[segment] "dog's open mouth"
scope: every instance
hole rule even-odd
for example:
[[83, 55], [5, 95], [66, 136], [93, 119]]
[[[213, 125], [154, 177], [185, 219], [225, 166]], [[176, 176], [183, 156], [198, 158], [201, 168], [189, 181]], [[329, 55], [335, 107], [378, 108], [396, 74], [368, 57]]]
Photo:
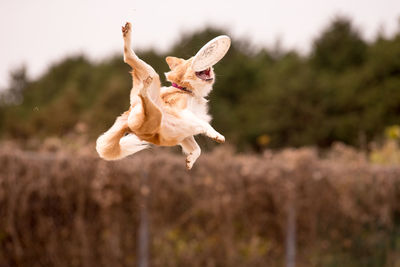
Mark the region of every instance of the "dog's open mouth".
[[209, 68], [207, 69], [202, 71], [196, 72], [195, 72], [197, 77], [205, 81], [212, 81], [213, 79], [213, 77], [211, 75], [211, 68]]

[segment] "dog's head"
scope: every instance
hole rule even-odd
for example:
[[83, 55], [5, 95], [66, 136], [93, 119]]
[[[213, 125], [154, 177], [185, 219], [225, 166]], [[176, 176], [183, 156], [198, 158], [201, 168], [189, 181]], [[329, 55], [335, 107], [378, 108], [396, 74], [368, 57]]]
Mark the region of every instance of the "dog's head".
[[193, 91], [194, 94], [202, 97], [208, 95], [212, 88], [215, 78], [214, 71], [212, 67], [202, 71], [197, 72], [192, 69], [192, 65], [193, 57], [187, 60], [175, 57], [167, 56], [166, 61], [171, 71], [166, 73], [166, 79], [172, 83], [175, 83], [183, 87], [185, 87]]

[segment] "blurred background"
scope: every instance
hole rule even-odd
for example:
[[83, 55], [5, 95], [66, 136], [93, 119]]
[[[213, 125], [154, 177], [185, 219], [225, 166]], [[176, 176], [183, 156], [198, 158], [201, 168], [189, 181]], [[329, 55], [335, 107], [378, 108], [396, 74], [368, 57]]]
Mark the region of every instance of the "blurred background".
[[[260, 1], [113, 1], [17, 1], [0, 2], [1, 65], [0, 69], [0, 266], [348, 266], [400, 266], [400, 2], [396, 1]], [[111, 126], [117, 116], [128, 109], [131, 83], [130, 68], [123, 61], [121, 27], [127, 20], [133, 23], [133, 46], [138, 56], [154, 67], [167, 87], [163, 73], [169, 70], [164, 58], [168, 55], [189, 58], [211, 39], [224, 33], [232, 37], [232, 46], [224, 59], [215, 66], [216, 82], [209, 99], [214, 128], [226, 136], [227, 144], [219, 145], [201, 136], [197, 138], [204, 152], [191, 172], [187, 171], [179, 148], [152, 148], [116, 162], [107, 162], [98, 158], [94, 148], [96, 138]]]

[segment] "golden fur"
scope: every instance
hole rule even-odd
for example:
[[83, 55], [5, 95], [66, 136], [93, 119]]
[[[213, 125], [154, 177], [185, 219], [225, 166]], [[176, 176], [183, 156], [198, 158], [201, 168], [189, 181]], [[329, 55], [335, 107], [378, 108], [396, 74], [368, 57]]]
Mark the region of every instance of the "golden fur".
[[130, 97], [130, 109], [117, 118], [113, 126], [97, 139], [96, 148], [101, 157], [108, 160], [118, 159], [137, 152], [145, 148], [150, 144], [162, 146], [171, 146], [180, 145], [187, 155], [186, 164], [189, 170], [201, 152], [193, 136], [199, 134], [204, 134], [219, 142], [225, 142], [224, 137], [212, 128], [208, 123], [211, 118], [207, 113], [207, 101], [204, 97], [211, 91], [214, 80], [213, 69], [209, 70], [211, 78], [206, 80], [199, 78], [191, 67], [193, 58], [186, 60], [174, 57], [167, 57], [166, 61], [171, 70], [166, 75], [167, 80], [187, 89], [184, 90], [173, 87], [161, 87], [159, 77], [153, 68], [138, 58], [131, 48], [131, 24], [127, 23], [122, 29], [124, 40], [124, 61], [132, 67], [131, 73], [133, 81]]

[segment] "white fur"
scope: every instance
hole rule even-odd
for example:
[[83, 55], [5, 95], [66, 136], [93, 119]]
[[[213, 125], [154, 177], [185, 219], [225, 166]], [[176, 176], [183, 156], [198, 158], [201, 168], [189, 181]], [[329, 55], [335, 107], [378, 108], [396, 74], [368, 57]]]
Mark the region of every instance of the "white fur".
[[[212, 68], [210, 73], [213, 81], [205, 81], [199, 78], [187, 81], [194, 89], [192, 94], [187, 94], [187, 104], [185, 109], [180, 111], [177, 117], [176, 110], [172, 111], [162, 105], [160, 95], [172, 88], [166, 87], [159, 88], [157, 84], [158, 76], [151, 66], [147, 64], [138, 58], [131, 48], [131, 26], [128, 22], [123, 29], [125, 45], [124, 50], [124, 61], [136, 69], [137, 74], [142, 76], [143, 81], [136, 81], [142, 84], [136, 86], [131, 92], [130, 96], [132, 109], [127, 119], [129, 127], [135, 124], [135, 119], [139, 117], [144, 110], [138, 96], [139, 94], [143, 97], [147, 97], [162, 111], [161, 124], [159, 130], [159, 134], [163, 137], [165, 142], [176, 144], [176, 140], [187, 156], [186, 161], [187, 168], [191, 169], [194, 163], [202, 151], [193, 137], [198, 134], [203, 134], [219, 142], [224, 142], [225, 138], [210, 125], [211, 117], [208, 113], [207, 100], [204, 98], [211, 92], [215, 76], [214, 72]], [[149, 143], [141, 140], [134, 134], [130, 134], [123, 137], [119, 140], [118, 147], [118, 154], [108, 158], [105, 157], [106, 151], [110, 151], [110, 143], [117, 134], [121, 135], [121, 131], [117, 132], [124, 126], [122, 119], [118, 119], [115, 123], [108, 131], [98, 138], [96, 148], [100, 156], [107, 159], [118, 159], [135, 153], [148, 147]], [[147, 78], [153, 81], [147, 89], [143, 86], [143, 82]]]
[[149, 147], [149, 143], [144, 141], [142, 141], [135, 135], [131, 133], [121, 138], [119, 143], [121, 148], [121, 158], [125, 157], [138, 152]]
[[117, 160], [140, 151], [148, 147], [149, 143], [141, 140], [134, 134], [129, 134], [122, 137], [119, 141], [119, 146], [120, 150], [118, 154], [111, 154], [106, 153], [111, 150], [109, 145], [113, 145], [112, 139], [120, 132], [123, 127], [124, 123], [121, 119], [117, 119], [113, 126], [106, 132], [99, 137], [96, 142], [96, 150], [101, 157], [108, 160]]
[[[160, 105], [159, 106], [163, 114], [160, 133], [162, 136], [174, 139], [181, 140], [179, 143], [187, 157], [186, 162], [187, 169], [191, 169], [194, 163], [201, 153], [201, 150], [194, 138], [194, 135], [203, 134], [219, 142], [225, 142], [225, 137], [216, 131], [209, 123], [212, 118], [208, 113], [208, 101], [205, 97], [209, 94], [212, 89], [213, 82], [206, 82], [199, 79], [189, 81], [194, 88], [193, 93], [195, 94], [188, 94], [188, 103], [186, 108], [180, 112], [179, 117], [175, 115], [171, 114]], [[131, 143], [120, 143], [121, 149], [125, 149], [125, 151], [132, 151], [128, 156], [145, 148], [138, 149], [136, 148], [137, 144], [133, 142]], [[162, 87], [159, 92], [161, 95], [172, 88], [169, 87]], [[214, 71], [211, 76], [215, 79]], [[143, 109], [138, 107], [138, 111]], [[129, 115], [132, 117], [133, 113]]]

